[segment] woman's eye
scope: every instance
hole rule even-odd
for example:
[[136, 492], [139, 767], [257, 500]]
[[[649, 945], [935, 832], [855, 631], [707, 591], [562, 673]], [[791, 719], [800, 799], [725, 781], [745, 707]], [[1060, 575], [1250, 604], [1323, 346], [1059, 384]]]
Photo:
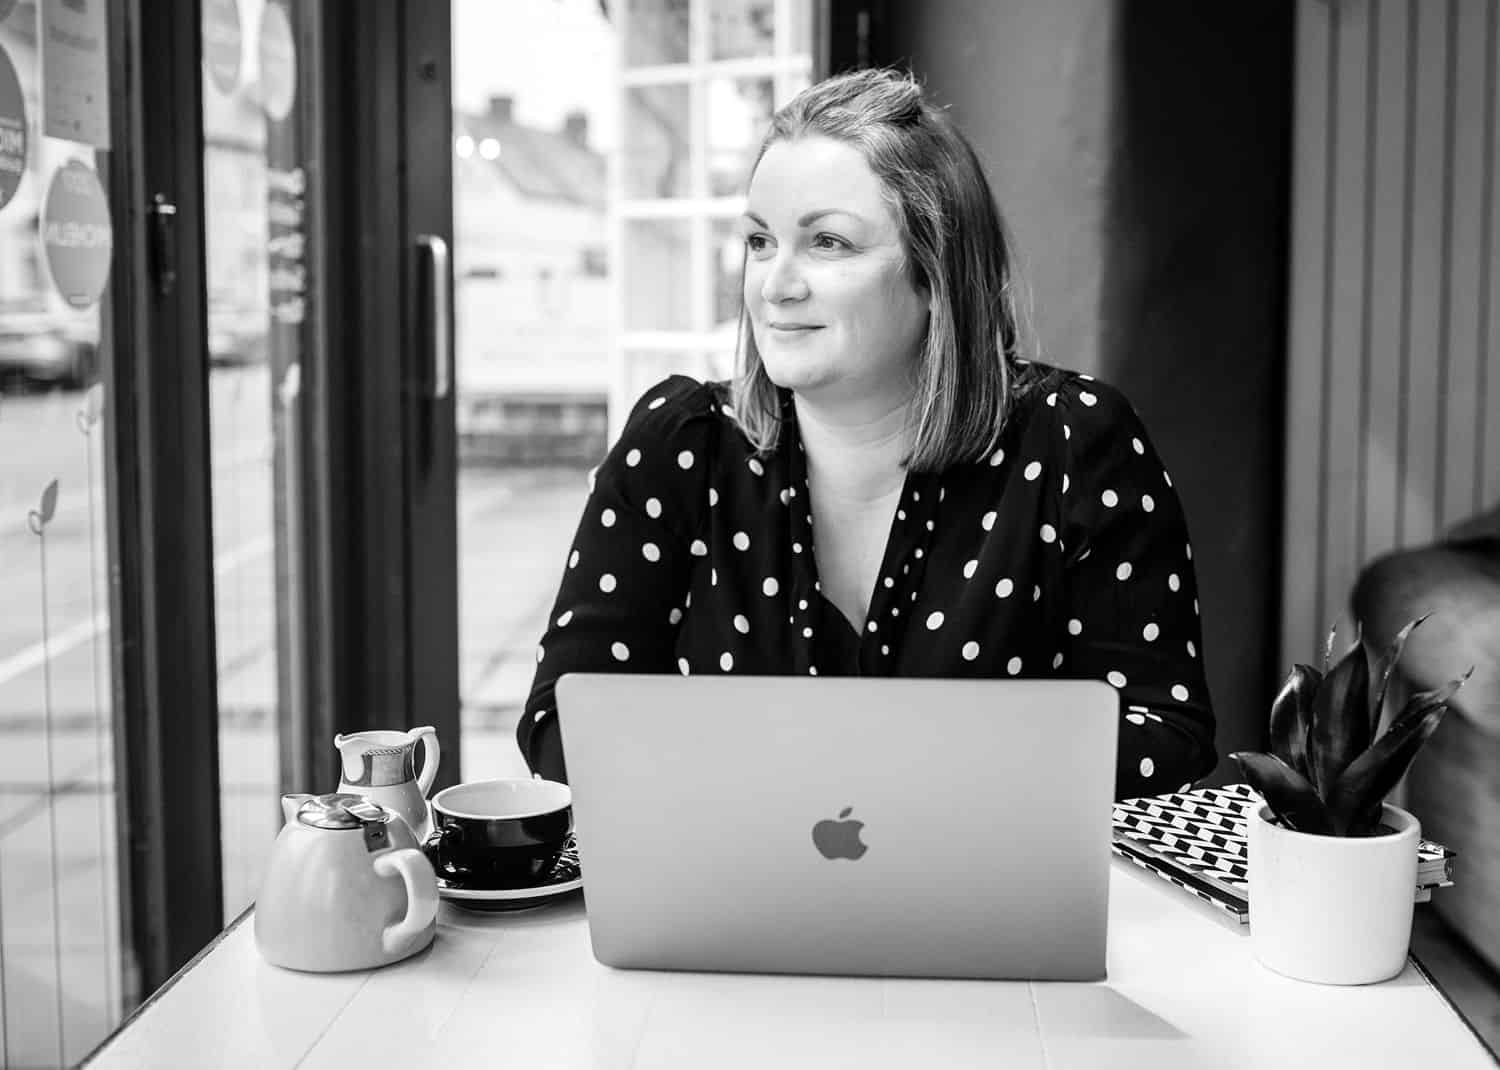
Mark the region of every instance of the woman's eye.
[[764, 251], [768, 246], [769, 242], [768, 238], [762, 234], [751, 234], [745, 237], [745, 244], [748, 251], [753, 254]]
[[813, 247], [824, 250], [846, 250], [851, 246], [843, 239], [831, 234], [822, 233], [814, 237]]

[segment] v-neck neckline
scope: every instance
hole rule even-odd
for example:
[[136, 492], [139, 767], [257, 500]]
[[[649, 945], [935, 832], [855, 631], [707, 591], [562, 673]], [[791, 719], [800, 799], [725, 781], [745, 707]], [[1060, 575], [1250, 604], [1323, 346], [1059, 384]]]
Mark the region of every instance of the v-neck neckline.
[[[815, 520], [805, 450], [789, 391], [784, 393], [782, 411], [784, 470], [788, 485], [798, 492], [790, 498], [789, 536], [797, 557], [804, 558], [799, 571], [811, 596], [821, 605], [823, 626], [842, 626], [855, 640], [858, 652], [856, 672], [873, 675], [892, 665], [920, 589], [942, 494], [939, 476], [905, 470], [900, 494], [886, 533], [879, 566], [870, 592], [866, 620], [858, 627], [822, 592], [815, 550]], [[873, 632], [868, 629], [870, 621], [877, 623]]]

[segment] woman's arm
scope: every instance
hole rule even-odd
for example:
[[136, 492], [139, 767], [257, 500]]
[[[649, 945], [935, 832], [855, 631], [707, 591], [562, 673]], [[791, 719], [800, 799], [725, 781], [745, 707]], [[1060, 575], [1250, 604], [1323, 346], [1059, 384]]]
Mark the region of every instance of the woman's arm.
[[695, 417], [707, 411], [699, 382], [676, 375], [648, 390], [635, 406], [618, 440], [592, 477], [591, 490], [570, 549], [559, 590], [537, 652], [538, 664], [528, 701], [517, 726], [517, 744], [533, 772], [552, 780], [567, 780], [554, 695], [555, 681], [567, 671], [675, 673], [674, 646], [693, 564], [690, 550], [706, 493], [708, 423]]
[[1175, 791], [1215, 768], [1214, 719], [1204, 673], [1197, 586], [1185, 519], [1176, 491], [1137, 414], [1125, 398], [1106, 384], [1074, 379], [1059, 389], [1059, 409], [1065, 426], [1068, 481], [1062, 495], [1065, 565], [1070, 602], [1066, 624], [1068, 676], [1106, 680], [1118, 688], [1122, 697], [1116, 785], [1117, 799]]

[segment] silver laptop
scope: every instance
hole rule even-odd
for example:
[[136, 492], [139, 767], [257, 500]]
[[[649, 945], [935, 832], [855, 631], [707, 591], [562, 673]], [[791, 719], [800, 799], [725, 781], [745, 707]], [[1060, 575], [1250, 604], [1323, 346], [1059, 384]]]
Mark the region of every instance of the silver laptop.
[[1118, 692], [1102, 682], [567, 674], [556, 688], [592, 945], [598, 961], [613, 967], [744, 972], [1088, 981], [1105, 977], [1108, 885], [1118, 712]]

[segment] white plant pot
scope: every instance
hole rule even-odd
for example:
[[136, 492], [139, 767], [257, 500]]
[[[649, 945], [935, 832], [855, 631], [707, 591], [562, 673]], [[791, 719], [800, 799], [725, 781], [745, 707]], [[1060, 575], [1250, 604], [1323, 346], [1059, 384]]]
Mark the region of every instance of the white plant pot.
[[1382, 822], [1396, 831], [1373, 837], [1346, 838], [1309, 834], [1274, 825], [1269, 808], [1261, 805], [1250, 817], [1248, 835], [1249, 918], [1253, 951], [1262, 964], [1281, 974], [1301, 980], [1327, 984], [1357, 985], [1384, 981], [1402, 971], [1409, 949], [1417, 875], [1420, 823], [1407, 811], [1385, 804]]

